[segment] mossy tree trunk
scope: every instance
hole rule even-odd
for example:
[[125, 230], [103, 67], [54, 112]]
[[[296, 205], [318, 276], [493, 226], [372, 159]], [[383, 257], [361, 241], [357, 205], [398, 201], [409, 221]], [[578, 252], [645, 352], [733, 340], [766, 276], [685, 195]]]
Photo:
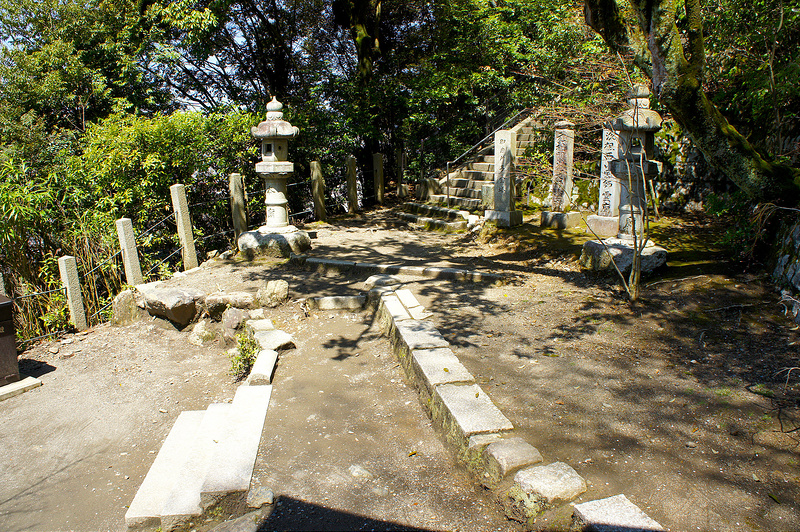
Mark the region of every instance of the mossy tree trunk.
[[[754, 201], [766, 201], [786, 205], [796, 205], [800, 199], [800, 170], [771, 162], [751, 145], [746, 138], [735, 129], [707, 97], [702, 88], [705, 60], [702, 14], [700, 0], [621, 0], [585, 0], [585, 14], [587, 23], [602, 37], [612, 50], [633, 53], [635, 63], [652, 78], [654, 93], [704, 155], [709, 163], [720, 170]], [[680, 28], [677, 22], [681, 14], [685, 16]]]

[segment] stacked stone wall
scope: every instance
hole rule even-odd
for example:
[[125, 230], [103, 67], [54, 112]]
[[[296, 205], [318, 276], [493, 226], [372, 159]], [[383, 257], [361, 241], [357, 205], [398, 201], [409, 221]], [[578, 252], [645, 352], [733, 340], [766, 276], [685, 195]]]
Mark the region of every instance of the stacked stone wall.
[[789, 314], [796, 322], [800, 323], [800, 221], [786, 228], [780, 233], [775, 255], [776, 259], [776, 264], [772, 274], [773, 280], [781, 290], [781, 299]]

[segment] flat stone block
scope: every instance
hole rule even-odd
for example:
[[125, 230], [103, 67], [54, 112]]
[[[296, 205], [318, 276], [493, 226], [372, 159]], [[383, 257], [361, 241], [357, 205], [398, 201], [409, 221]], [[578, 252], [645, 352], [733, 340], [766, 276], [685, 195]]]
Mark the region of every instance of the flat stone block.
[[364, 307], [366, 303], [366, 296], [362, 295], [357, 295], [353, 296], [330, 296], [311, 298], [307, 299], [306, 302], [309, 309], [326, 310], [358, 310]]
[[272, 376], [278, 359], [278, 355], [277, 351], [264, 349], [259, 352], [254, 363], [247, 381], [249, 385], [264, 385], [271, 384]]
[[425, 277], [425, 271], [426, 267], [422, 266], [401, 266], [396, 273], [405, 275], [409, 275], [419, 277]]
[[425, 269], [424, 273], [426, 277], [459, 280], [466, 280], [470, 272], [461, 269], [436, 267], [429, 267]]
[[[614, 271], [614, 262], [621, 272], [625, 273], [630, 271], [633, 262], [634, 252], [632, 241], [616, 238], [609, 238], [601, 240], [589, 240], [583, 246], [580, 262], [582, 267], [594, 271]], [[650, 272], [666, 264], [667, 258], [667, 250], [648, 241], [641, 255], [641, 272]]]
[[257, 319], [253, 320], [249, 320], [245, 322], [245, 332], [251, 336], [258, 332], [268, 331], [275, 330], [274, 322], [270, 319]]
[[444, 384], [435, 387], [432, 403], [432, 417], [441, 424], [445, 433], [445, 437], [460, 449], [466, 447], [470, 436], [480, 433], [494, 433], [513, 429], [512, 423], [508, 420], [479, 386], [475, 384], [467, 385]]
[[622, 494], [607, 498], [578, 504], [574, 508], [572, 530], [590, 532], [663, 532], [667, 530], [648, 516]]
[[492, 484], [497, 483], [510, 473], [522, 467], [542, 462], [543, 458], [538, 450], [520, 437], [510, 437], [488, 444], [484, 452], [486, 463], [487, 480]]
[[18, 381], [0, 387], [0, 401], [2, 401], [21, 394], [25, 392], [38, 387], [42, 385], [42, 382], [38, 379], [33, 377], [27, 376]]
[[365, 281], [364, 286], [366, 290], [371, 290], [378, 287], [389, 287], [401, 285], [402, 281], [396, 276], [384, 274], [380, 274], [376, 275], [372, 275]]
[[580, 212], [569, 212], [565, 213], [561, 212], [543, 211], [541, 215], [540, 227], [559, 229], [566, 229], [575, 227], [579, 225], [581, 220]]
[[523, 218], [522, 211], [509, 211], [487, 210], [485, 212], [485, 221], [491, 223], [496, 223], [498, 227], [503, 227], [507, 228], [516, 226], [522, 224]]
[[423, 306], [417, 306], [419, 307], [414, 307], [407, 309], [412, 319], [417, 320], [423, 320], [433, 316], [433, 313], [425, 310]]
[[438, 330], [429, 322], [410, 319], [394, 323], [399, 335], [403, 343], [409, 352], [419, 349], [431, 349], [439, 347], [449, 347], [449, 343], [444, 338]]
[[293, 336], [281, 330], [269, 330], [256, 332], [253, 337], [258, 343], [262, 350], [272, 350], [277, 351], [294, 348]]
[[388, 333], [396, 323], [412, 318], [393, 291], [392, 292], [381, 295], [381, 301], [378, 313], [378, 318], [385, 332]]
[[594, 215], [589, 215], [587, 218], [587, 225], [595, 235], [601, 237], [614, 236], [619, 233], [619, 216], [613, 217]]
[[408, 289], [402, 289], [394, 291], [396, 295], [400, 301], [406, 309], [421, 306], [412, 292]]
[[310, 257], [305, 260], [306, 264], [312, 265], [325, 266], [337, 269], [347, 269], [354, 268], [357, 262], [353, 261], [348, 261], [332, 259], [326, 259]]
[[514, 484], [506, 493], [503, 502], [507, 515], [518, 521], [531, 523], [541, 513], [547, 509], [572, 500], [588, 489], [585, 480], [571, 467], [565, 463], [557, 462], [543, 466], [532, 466], [517, 472], [514, 478]]
[[419, 385], [424, 388], [429, 398], [432, 394], [435, 386], [448, 383], [474, 383], [474, 376], [463, 366], [450, 348], [437, 348], [433, 349], [417, 350], [412, 351], [412, 366]]

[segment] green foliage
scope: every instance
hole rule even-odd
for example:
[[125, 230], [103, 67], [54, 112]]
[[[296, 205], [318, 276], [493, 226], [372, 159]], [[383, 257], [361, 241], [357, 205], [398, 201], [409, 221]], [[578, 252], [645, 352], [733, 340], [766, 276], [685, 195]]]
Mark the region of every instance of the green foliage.
[[249, 373], [257, 357], [259, 350], [258, 342], [250, 336], [243, 333], [236, 335], [237, 341], [237, 353], [231, 356], [231, 373], [237, 381], [246, 377]]

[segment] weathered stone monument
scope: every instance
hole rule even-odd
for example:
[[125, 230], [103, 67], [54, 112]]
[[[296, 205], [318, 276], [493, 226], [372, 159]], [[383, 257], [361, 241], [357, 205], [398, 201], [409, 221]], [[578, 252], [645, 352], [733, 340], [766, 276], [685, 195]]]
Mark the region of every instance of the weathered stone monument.
[[587, 220], [587, 225], [595, 235], [602, 237], [616, 235], [619, 230], [619, 223], [620, 181], [611, 171], [611, 162], [619, 157], [619, 133], [608, 127], [604, 127], [602, 135], [602, 142], [599, 189], [598, 194], [598, 211], [596, 215], [588, 215]]
[[[612, 128], [617, 134], [617, 155], [609, 164], [610, 170], [619, 185], [619, 199], [616, 237], [589, 241], [584, 244], [580, 263], [588, 269], [597, 270], [613, 269], [612, 258], [621, 272], [631, 268], [635, 243], [641, 250], [641, 271], [650, 271], [666, 263], [667, 251], [650, 241], [642, 242], [645, 223], [646, 201], [646, 181], [659, 175], [660, 163], [654, 160], [654, 135], [661, 128], [662, 120], [659, 114], [649, 108], [649, 89], [643, 85], [636, 85], [627, 97], [628, 109], [616, 118]], [[613, 191], [609, 199], [609, 210], [604, 211], [608, 216], [603, 218], [613, 218]], [[603, 190], [601, 184], [601, 209]]]
[[513, 227], [522, 224], [522, 212], [515, 209], [514, 184], [512, 173], [514, 164], [516, 144], [516, 132], [508, 130], [500, 130], [495, 133], [494, 141], [495, 153], [495, 166], [492, 209], [484, 211], [486, 222], [495, 223], [500, 227]]
[[266, 216], [265, 225], [254, 231], [243, 232], [238, 239], [239, 251], [249, 258], [259, 255], [281, 256], [288, 257], [291, 252], [300, 253], [311, 247], [308, 234], [289, 224], [286, 194], [287, 188], [287, 181], [294, 171], [294, 166], [292, 162], [287, 161], [289, 138], [295, 138], [299, 133], [299, 129], [283, 119], [282, 106], [274, 97], [267, 106], [266, 120], [251, 128], [251, 134], [256, 138], [261, 140], [261, 162], [256, 163], [256, 172], [265, 179], [266, 189], [265, 198]]
[[567, 121], [560, 121], [555, 124], [553, 170], [552, 184], [550, 191], [550, 210], [542, 212], [540, 226], [561, 229], [576, 227], [580, 221], [580, 213], [576, 211], [570, 211], [573, 182], [572, 178], [573, 172], [574, 124]]

